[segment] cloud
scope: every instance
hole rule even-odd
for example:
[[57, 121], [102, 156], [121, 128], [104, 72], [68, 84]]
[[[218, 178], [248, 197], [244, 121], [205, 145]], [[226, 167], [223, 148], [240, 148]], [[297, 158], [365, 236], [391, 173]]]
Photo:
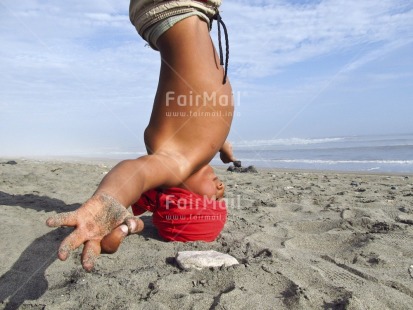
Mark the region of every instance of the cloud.
[[[72, 92], [75, 99], [81, 92], [95, 93], [95, 97], [107, 97], [108, 93], [112, 96], [132, 96], [119, 88], [120, 85], [136, 94], [136, 88], [142, 91], [151, 84], [156, 84], [157, 77], [158, 56], [144, 47], [144, 43], [137, 35], [126, 14], [127, 5], [120, 7], [113, 1], [95, 2], [95, 6], [85, 2], [60, 3], [43, 1], [38, 2], [32, 1], [23, 7], [17, 2], [10, 2], [4, 4], [6, 11], [1, 18], [5, 29], [0, 34], [3, 49], [0, 53], [0, 61], [3, 73], [0, 79], [13, 96], [15, 89], [27, 87], [32, 93], [44, 98], [44, 94], [56, 93], [57, 98], [63, 92]], [[139, 74], [145, 74], [145, 79], [136, 85], [136, 80]]]
[[413, 26], [413, 5], [399, 0], [375, 1], [371, 0], [357, 1], [345, 1], [339, 0], [308, 2], [304, 4], [294, 4], [284, 1], [238, 1], [234, 0], [225, 2], [223, 16], [230, 26], [231, 47], [233, 51], [231, 60], [234, 67], [235, 74], [244, 78], [258, 78], [268, 76], [272, 76], [289, 65], [305, 61], [318, 56], [333, 53], [339, 53], [354, 47], [361, 47], [374, 43], [387, 44], [396, 38], [403, 43], [411, 41], [411, 30]]
[[106, 24], [113, 25], [123, 24], [127, 16], [128, 15], [118, 14], [114, 15], [106, 13], [85, 13], [84, 16], [89, 19], [93, 21], [97, 21], [102, 23], [106, 25]]
[[413, 42], [413, 37], [410, 38], [394, 39], [394, 41], [390, 41], [385, 43], [378, 46], [375, 46], [369, 50], [361, 56], [348, 63], [342, 70], [343, 72], [347, 72], [355, 70], [361, 67], [366, 64], [383, 57], [395, 50], [399, 49]]
[[[221, 11], [230, 31], [230, 73], [235, 84], [242, 85], [256, 79], [278, 76], [289, 66], [325, 55], [339, 54], [356, 47], [361, 51], [361, 56], [340, 70], [348, 71], [353, 70], [412, 40], [410, 32], [413, 27], [413, 5], [401, 0], [375, 1], [371, 0], [357, 1], [329, 0], [317, 1], [261, 1], [225, 0]], [[117, 1], [77, 1], [65, 2], [43, 1], [9, 1], [2, 2], [4, 9], [1, 18], [6, 30], [0, 34], [3, 48], [0, 54], [3, 68], [8, 69], [6, 83], [14, 79], [20, 83], [24, 74], [36, 76], [40, 69], [44, 71], [43, 78], [35, 80], [35, 84], [50, 80], [68, 83], [81, 84], [88, 89], [102, 87], [116, 91], [111, 80], [115, 75], [119, 85], [131, 85], [133, 79], [140, 74], [145, 74], [145, 81], [156, 83], [159, 63], [158, 56], [149, 49], [142, 48], [145, 44], [136, 33], [128, 18], [128, 4]], [[143, 91], [149, 86], [146, 82], [138, 88]]]

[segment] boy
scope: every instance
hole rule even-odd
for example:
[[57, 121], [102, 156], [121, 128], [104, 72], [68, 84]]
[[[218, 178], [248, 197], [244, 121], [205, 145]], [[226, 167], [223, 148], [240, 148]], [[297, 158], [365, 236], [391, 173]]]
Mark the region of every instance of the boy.
[[[149, 124], [144, 133], [144, 137], [148, 155], [132, 160], [125, 160], [114, 167], [103, 179], [93, 196], [74, 212], [58, 214], [49, 218], [46, 224], [51, 227], [70, 226], [77, 228], [62, 242], [58, 252], [59, 259], [66, 260], [71, 251], [83, 244], [82, 263], [84, 269], [90, 272], [102, 249], [107, 252], [114, 252], [126, 234], [140, 232], [143, 228], [143, 223], [140, 219], [131, 217], [126, 208], [134, 203], [133, 209], [136, 215], [145, 210], [154, 211], [154, 222], [163, 237], [168, 240], [176, 240], [177, 236], [183, 235], [183, 241], [192, 240], [210, 241], [218, 235], [225, 221], [226, 211], [221, 202], [218, 206], [212, 206], [214, 199], [220, 202], [224, 191], [224, 186], [208, 164], [217, 152], [221, 152], [221, 159], [226, 163], [234, 161], [230, 145], [225, 142], [232, 122], [233, 108], [232, 90], [209, 35], [210, 25], [214, 17], [220, 22], [218, 7], [221, 1], [213, 0], [198, 1], [184, 0], [161, 1], [157, 0], [132, 0], [130, 6], [130, 17], [137, 30], [152, 47], [159, 50], [162, 60], [158, 87]], [[185, 204], [194, 200], [199, 202], [201, 196], [209, 201], [189, 215], [196, 215], [205, 211], [208, 217], [219, 215], [221, 224], [214, 225], [214, 230], [205, 238], [201, 231], [193, 229], [197, 223], [190, 221], [178, 229], [166, 218], [173, 208], [179, 215], [187, 210], [177, 202], [183, 195]], [[170, 204], [166, 201], [168, 197], [176, 199]], [[173, 191], [166, 199], [165, 191]], [[206, 222], [205, 229], [209, 227]]]

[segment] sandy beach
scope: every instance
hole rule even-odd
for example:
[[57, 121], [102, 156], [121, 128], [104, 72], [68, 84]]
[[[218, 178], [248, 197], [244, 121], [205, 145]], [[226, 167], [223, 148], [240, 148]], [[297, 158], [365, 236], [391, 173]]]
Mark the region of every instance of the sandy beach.
[[[86, 273], [80, 266], [80, 251], [75, 251], [65, 263], [56, 258], [57, 246], [72, 229], [50, 229], [45, 224], [46, 218], [53, 213], [74, 210], [91, 195], [102, 178], [110, 169], [112, 164], [97, 161], [93, 163], [12, 159], [1, 159], [0, 164], [0, 223], [1, 227], [0, 252], [0, 309], [292, 309], [413, 309], [413, 175], [383, 175], [322, 172], [258, 170], [258, 173], [232, 173], [222, 167], [215, 170], [227, 186], [226, 194], [229, 210], [228, 221], [220, 237], [213, 243], [168, 243], [161, 240], [152, 224], [150, 214], [142, 215], [146, 228], [142, 234], [129, 236], [116, 254], [101, 256], [93, 272]], [[241, 263], [236, 266], [184, 271], [177, 266], [174, 258], [177, 252], [185, 250], [214, 250], [234, 256]]]

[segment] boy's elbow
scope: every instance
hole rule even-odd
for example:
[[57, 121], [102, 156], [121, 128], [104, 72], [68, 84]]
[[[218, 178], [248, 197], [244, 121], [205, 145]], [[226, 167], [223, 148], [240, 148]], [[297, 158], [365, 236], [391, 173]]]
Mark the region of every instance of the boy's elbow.
[[157, 157], [158, 161], [157, 170], [158, 176], [162, 178], [162, 186], [169, 187], [174, 187], [178, 186], [184, 182], [190, 175], [192, 175], [196, 168], [186, 157], [179, 154], [154, 154], [153, 156]]

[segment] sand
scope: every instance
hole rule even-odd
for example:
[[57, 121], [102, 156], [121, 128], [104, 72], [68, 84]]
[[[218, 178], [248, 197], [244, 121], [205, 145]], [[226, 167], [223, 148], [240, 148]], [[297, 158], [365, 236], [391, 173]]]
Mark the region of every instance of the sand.
[[[17, 164], [6, 164], [7, 160], [0, 160], [0, 223], [1, 227], [0, 250], [0, 309], [413, 309], [413, 256], [413, 176], [393, 175], [367, 175], [346, 173], [260, 170], [256, 173], [233, 173], [221, 168], [216, 168], [218, 175], [226, 182], [229, 207], [229, 220], [217, 241], [210, 243], [166, 243], [159, 238], [148, 214], [141, 216], [147, 226], [141, 235], [129, 236], [114, 255], [102, 255], [93, 272], [87, 273], [81, 268], [79, 251], [72, 254], [66, 262], [57, 261], [56, 254], [59, 243], [72, 229], [52, 229], [45, 225], [46, 218], [52, 214], [75, 209], [92, 194], [100, 180], [110, 169], [112, 164], [29, 160], [16, 159]], [[177, 252], [187, 250], [214, 250], [232, 255], [242, 264], [236, 266], [184, 271], [177, 266], [174, 258]]]

